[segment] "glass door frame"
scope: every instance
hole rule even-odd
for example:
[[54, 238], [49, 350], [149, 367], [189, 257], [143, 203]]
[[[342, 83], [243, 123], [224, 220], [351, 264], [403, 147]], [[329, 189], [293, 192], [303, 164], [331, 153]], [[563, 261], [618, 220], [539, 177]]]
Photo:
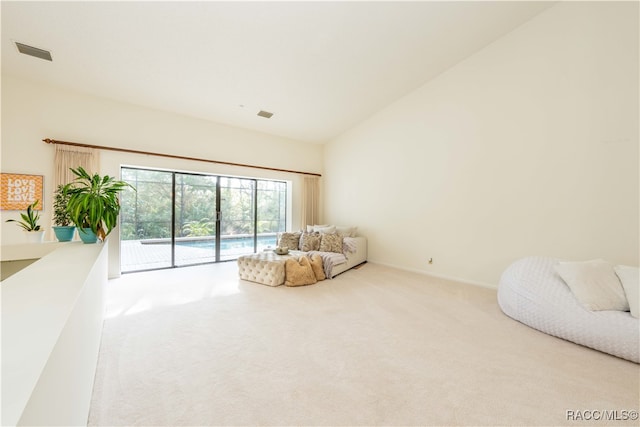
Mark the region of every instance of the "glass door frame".
[[[121, 171], [125, 169], [130, 170], [142, 170], [154, 172], [159, 172], [171, 174], [171, 208], [170, 247], [171, 257], [169, 266], [154, 267], [127, 271], [121, 271], [122, 274], [137, 272], [158, 270], [223, 262], [233, 261], [238, 258], [222, 259], [221, 251], [222, 198], [220, 181], [223, 178], [247, 180], [253, 182], [253, 190], [252, 192], [253, 204], [252, 220], [253, 248], [251, 253], [255, 253], [258, 249], [258, 220], [259, 216], [258, 209], [258, 182], [263, 181], [270, 181], [282, 183], [286, 183], [285, 180], [255, 178], [213, 174], [198, 172], [190, 172], [152, 168], [131, 166], [121, 166]], [[197, 263], [176, 265], [176, 233], [177, 229], [176, 218], [177, 185], [176, 178], [178, 174], [182, 175], [197, 176], [204, 176], [215, 178], [215, 244], [214, 261], [206, 261]], [[284, 223], [287, 224], [287, 219], [290, 207], [289, 184], [285, 188], [285, 201]], [[120, 244], [122, 248], [122, 237]]]

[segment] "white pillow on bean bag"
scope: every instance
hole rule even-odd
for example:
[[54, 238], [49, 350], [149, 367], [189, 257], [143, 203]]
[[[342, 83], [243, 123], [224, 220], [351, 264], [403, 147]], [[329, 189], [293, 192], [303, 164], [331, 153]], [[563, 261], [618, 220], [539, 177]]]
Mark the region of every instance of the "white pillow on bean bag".
[[614, 270], [614, 265], [601, 259], [594, 260], [581, 262], [559, 262], [555, 268], [557, 272], [569, 287], [576, 298], [584, 307], [592, 311], [608, 310], [629, 311], [629, 305], [623, 287]]
[[636, 318], [639, 318], [640, 310], [640, 268], [622, 265], [618, 265], [614, 269], [621, 283], [627, 298], [630, 309], [631, 315]]

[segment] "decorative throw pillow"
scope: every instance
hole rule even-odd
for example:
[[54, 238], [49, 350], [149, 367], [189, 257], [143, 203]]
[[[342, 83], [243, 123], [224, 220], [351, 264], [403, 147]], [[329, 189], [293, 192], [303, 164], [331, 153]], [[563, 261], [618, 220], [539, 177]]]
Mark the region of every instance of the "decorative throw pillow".
[[316, 278], [308, 257], [304, 256], [297, 260], [293, 258], [285, 260], [285, 286], [300, 286], [314, 284], [317, 282]]
[[278, 244], [278, 247], [285, 247], [291, 250], [298, 250], [299, 246], [299, 242], [301, 233], [299, 232], [294, 232], [292, 233], [286, 232], [281, 234]]
[[317, 228], [327, 227], [330, 225], [326, 224], [323, 224], [325, 225], [307, 225], [307, 232], [313, 232], [317, 231]]
[[336, 226], [336, 232], [341, 234], [345, 237], [356, 237], [357, 233], [357, 227], [352, 227]]
[[320, 246], [321, 238], [320, 233], [305, 233], [307, 232], [301, 234], [299, 246], [300, 250], [305, 252], [312, 251], [318, 251]]
[[321, 241], [319, 251], [324, 252], [328, 252], [343, 253], [343, 235], [335, 233], [333, 234], [321, 234]]
[[323, 268], [323, 262], [322, 257], [318, 254], [313, 254], [310, 259], [310, 263], [316, 279], [319, 281], [325, 280], [326, 277]]
[[331, 234], [336, 233], [336, 227], [334, 226], [314, 226], [314, 230], [315, 232], [319, 232], [322, 234]]
[[631, 315], [636, 318], [639, 318], [640, 310], [640, 268], [621, 265], [615, 266], [614, 270], [621, 282], [630, 308]]
[[618, 278], [615, 273], [613, 265], [606, 261], [600, 259], [582, 262], [560, 262], [555, 268], [557, 272], [567, 284], [578, 301], [586, 308], [593, 311], [610, 310], [629, 311], [629, 306], [623, 288]]

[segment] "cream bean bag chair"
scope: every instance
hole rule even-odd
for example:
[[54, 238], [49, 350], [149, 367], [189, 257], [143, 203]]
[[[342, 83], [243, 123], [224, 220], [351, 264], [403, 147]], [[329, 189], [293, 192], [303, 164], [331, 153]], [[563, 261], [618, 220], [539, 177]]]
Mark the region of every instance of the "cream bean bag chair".
[[629, 311], [615, 310], [591, 310], [578, 300], [567, 283], [558, 273], [556, 267], [562, 262], [558, 259], [543, 257], [528, 257], [516, 261], [505, 270], [501, 277], [498, 289], [498, 303], [503, 312], [510, 317], [542, 332], [640, 364], [640, 322], [638, 318], [633, 317]]

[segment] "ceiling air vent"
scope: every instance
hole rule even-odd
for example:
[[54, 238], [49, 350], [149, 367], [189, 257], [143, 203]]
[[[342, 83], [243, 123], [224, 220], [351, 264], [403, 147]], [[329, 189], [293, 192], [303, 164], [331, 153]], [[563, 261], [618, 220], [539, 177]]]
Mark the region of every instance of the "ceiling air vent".
[[271, 118], [273, 115], [273, 113], [261, 110], [257, 114], [258, 116], [266, 118]]
[[50, 52], [46, 50], [27, 45], [17, 42], [15, 42], [17, 48], [20, 53], [28, 55], [45, 60], [52, 61], [52, 57]]

